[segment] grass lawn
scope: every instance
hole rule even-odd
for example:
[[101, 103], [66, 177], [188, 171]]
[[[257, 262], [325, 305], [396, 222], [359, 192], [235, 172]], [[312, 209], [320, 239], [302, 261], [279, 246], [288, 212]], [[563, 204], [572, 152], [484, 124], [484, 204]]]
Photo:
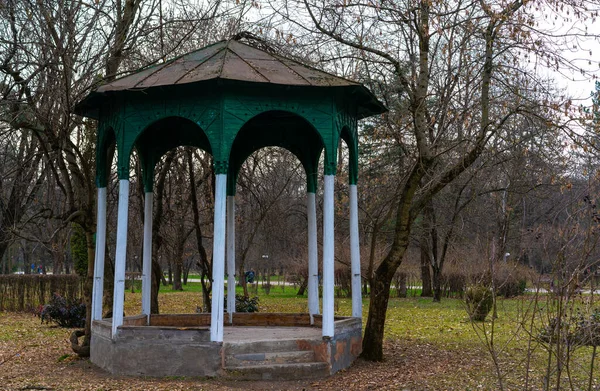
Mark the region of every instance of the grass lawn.
[[[300, 382], [231, 382], [215, 379], [158, 379], [113, 377], [97, 369], [86, 360], [75, 357], [69, 347], [68, 338], [70, 331], [50, 325], [43, 325], [31, 314], [0, 313], [0, 389], [43, 389], [91, 389], [95, 390], [146, 389], [168, 390], [183, 389], [221, 390], [242, 389], [339, 390], [498, 390], [498, 373], [484, 341], [493, 337], [494, 351], [505, 390], [524, 390], [527, 381], [530, 390], [542, 390], [548, 355], [541, 345], [534, 343], [531, 350], [529, 371], [526, 370], [528, 351], [527, 310], [532, 302], [532, 295], [521, 298], [498, 300], [497, 320], [474, 324], [469, 321], [463, 302], [458, 299], [443, 299], [441, 303], [434, 303], [428, 298], [390, 299], [385, 330], [384, 363], [373, 363], [359, 360], [350, 368], [328, 379]], [[188, 283], [182, 291], [174, 291], [169, 287], [161, 287], [159, 300], [162, 313], [192, 313], [203, 303], [200, 283]], [[307, 297], [298, 297], [293, 287], [275, 285], [268, 296], [258, 287], [260, 312], [306, 312]], [[587, 376], [590, 366], [591, 348], [581, 348], [574, 353], [568, 373], [564, 374], [561, 389], [587, 390]], [[141, 306], [141, 293], [127, 291], [124, 311], [129, 315], [138, 313]], [[351, 315], [351, 299], [335, 298], [336, 315]], [[369, 299], [363, 299], [364, 317], [366, 322]], [[592, 389], [600, 389], [596, 374]]]

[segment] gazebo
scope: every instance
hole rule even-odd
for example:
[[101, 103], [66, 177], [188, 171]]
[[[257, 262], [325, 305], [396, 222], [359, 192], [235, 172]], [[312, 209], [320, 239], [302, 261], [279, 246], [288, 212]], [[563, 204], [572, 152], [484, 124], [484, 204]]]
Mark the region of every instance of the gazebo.
[[[194, 376], [219, 375], [223, 360], [224, 326], [289, 326], [320, 327], [320, 341], [309, 344], [315, 352], [328, 349], [328, 354], [318, 354], [330, 374], [350, 364], [360, 351], [362, 308], [357, 199], [358, 143], [357, 120], [386, 111], [385, 107], [362, 85], [307, 66], [292, 60], [231, 39], [219, 42], [158, 65], [149, 67], [99, 87], [76, 106], [76, 113], [97, 120], [96, 175], [98, 197], [96, 247], [92, 310], [91, 361], [113, 373]], [[278, 317], [279, 321], [260, 324], [259, 318], [244, 318], [243, 314], [235, 314], [235, 291], [228, 295], [227, 312], [224, 311], [224, 277], [226, 272], [228, 288], [235, 288], [235, 198], [237, 177], [243, 163], [254, 151], [267, 146], [283, 147], [297, 156], [306, 171], [308, 230], [308, 312], [305, 318]], [[168, 150], [179, 146], [195, 146], [213, 155], [215, 179], [212, 294], [212, 313], [166, 318], [150, 315], [152, 240], [153, 182], [155, 164]], [[350, 232], [352, 290], [352, 317], [345, 319], [334, 317], [334, 179], [336, 173], [338, 144], [341, 138], [349, 149]], [[140, 158], [145, 195], [141, 315], [130, 317], [123, 316], [129, 199], [130, 155], [135, 148]], [[111, 319], [102, 319], [102, 301], [106, 232], [106, 190], [110, 165], [107, 150], [116, 143], [119, 190], [113, 314]], [[316, 196], [318, 166], [323, 154], [324, 178], [322, 273], [323, 295], [322, 316], [319, 307]], [[166, 370], [160, 365], [161, 355], [177, 354], [169, 360], [184, 359], [195, 354], [189, 347], [194, 344], [202, 350], [202, 363], [194, 366], [184, 365]], [[144, 355], [145, 349], [154, 349], [148, 352], [158, 364], [141, 364], [139, 355]], [[136, 366], [128, 366], [124, 357], [134, 350], [137, 354]], [[340, 341], [353, 348], [341, 347]], [[338, 360], [332, 359], [337, 348]], [[286, 318], [292, 324], [283, 324]]]

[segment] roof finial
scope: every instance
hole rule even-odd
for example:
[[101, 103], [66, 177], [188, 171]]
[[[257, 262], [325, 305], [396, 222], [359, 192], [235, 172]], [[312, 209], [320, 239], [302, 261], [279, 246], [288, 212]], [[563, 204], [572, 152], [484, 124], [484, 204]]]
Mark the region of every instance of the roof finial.
[[277, 54], [277, 50], [275, 48], [262, 38], [253, 33], [249, 31], [242, 31], [233, 35], [230, 40], [240, 41], [244, 41], [252, 46], [256, 48], [270, 53]]

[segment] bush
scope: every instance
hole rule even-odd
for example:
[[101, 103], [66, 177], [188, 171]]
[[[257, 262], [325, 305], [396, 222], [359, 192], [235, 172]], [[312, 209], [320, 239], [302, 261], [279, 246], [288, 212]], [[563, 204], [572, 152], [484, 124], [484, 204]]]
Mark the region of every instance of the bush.
[[511, 278], [502, 283], [498, 286], [497, 293], [498, 296], [504, 296], [505, 298], [509, 298], [524, 295], [526, 288], [526, 279], [522, 278], [523, 279], [518, 279], [512, 276]]
[[37, 314], [41, 319], [42, 322], [48, 323], [53, 322], [62, 327], [71, 328], [79, 328], [84, 327], [86, 316], [86, 305], [79, 300], [68, 299], [58, 294], [54, 293], [50, 301], [46, 304], [40, 307]]
[[[245, 313], [258, 312], [258, 308], [259, 298], [255, 296], [256, 297], [248, 297], [241, 295], [236, 295], [236, 302], [235, 306], [236, 308], [236, 312], [243, 312]], [[225, 309], [227, 304], [227, 295], [225, 295], [224, 299], [224, 303]]]
[[591, 314], [585, 315], [580, 311], [569, 317], [564, 317], [559, 321], [558, 317], [552, 318], [547, 326], [539, 334], [538, 339], [543, 342], [556, 344], [557, 343], [565, 343], [570, 346], [600, 346], [600, 309], [595, 309]]
[[493, 298], [491, 290], [486, 285], [475, 285], [468, 288], [465, 293], [465, 300], [467, 307], [467, 311], [472, 321], [484, 321], [491, 310], [493, 306]]
[[502, 296], [508, 298], [519, 296], [525, 294], [526, 284], [526, 280], [525, 276], [518, 276], [516, 272], [512, 270], [505, 270], [497, 273], [494, 279], [494, 283], [496, 287], [496, 296]]

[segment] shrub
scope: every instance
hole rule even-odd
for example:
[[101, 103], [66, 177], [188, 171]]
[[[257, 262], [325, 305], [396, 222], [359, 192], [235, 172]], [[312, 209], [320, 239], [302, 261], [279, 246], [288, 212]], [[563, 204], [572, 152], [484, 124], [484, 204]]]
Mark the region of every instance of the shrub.
[[509, 298], [519, 296], [524, 294], [526, 289], [526, 279], [522, 278], [521, 279], [511, 276], [511, 277], [498, 285], [497, 294], [499, 296], [504, 296], [505, 298]]
[[53, 322], [62, 327], [71, 328], [77, 328], [84, 327], [86, 316], [86, 305], [79, 300], [68, 299], [58, 294], [54, 293], [50, 301], [46, 304], [40, 307], [37, 314], [41, 319], [42, 322], [48, 323]]
[[526, 285], [526, 277], [523, 275], [518, 275], [517, 271], [513, 270], [500, 270], [494, 278], [494, 283], [496, 287], [496, 296], [503, 296], [507, 298], [523, 295], [525, 293]]
[[557, 317], [550, 319], [549, 323], [540, 333], [538, 337], [542, 342], [551, 343], [565, 343], [570, 346], [600, 346], [600, 309], [595, 309], [591, 314], [585, 315], [580, 311], [569, 317], [564, 317], [559, 321]]
[[[236, 308], [236, 312], [246, 312], [244, 313], [258, 312], [258, 307], [259, 299], [257, 296], [253, 297], [247, 297], [243, 295], [236, 295], [236, 302], [235, 306]], [[226, 307], [227, 299], [227, 295], [225, 295], [224, 300], [225, 309]]]
[[491, 310], [493, 306], [493, 298], [491, 290], [486, 285], [475, 285], [468, 288], [465, 293], [465, 300], [467, 307], [468, 314], [473, 321], [484, 321]]

